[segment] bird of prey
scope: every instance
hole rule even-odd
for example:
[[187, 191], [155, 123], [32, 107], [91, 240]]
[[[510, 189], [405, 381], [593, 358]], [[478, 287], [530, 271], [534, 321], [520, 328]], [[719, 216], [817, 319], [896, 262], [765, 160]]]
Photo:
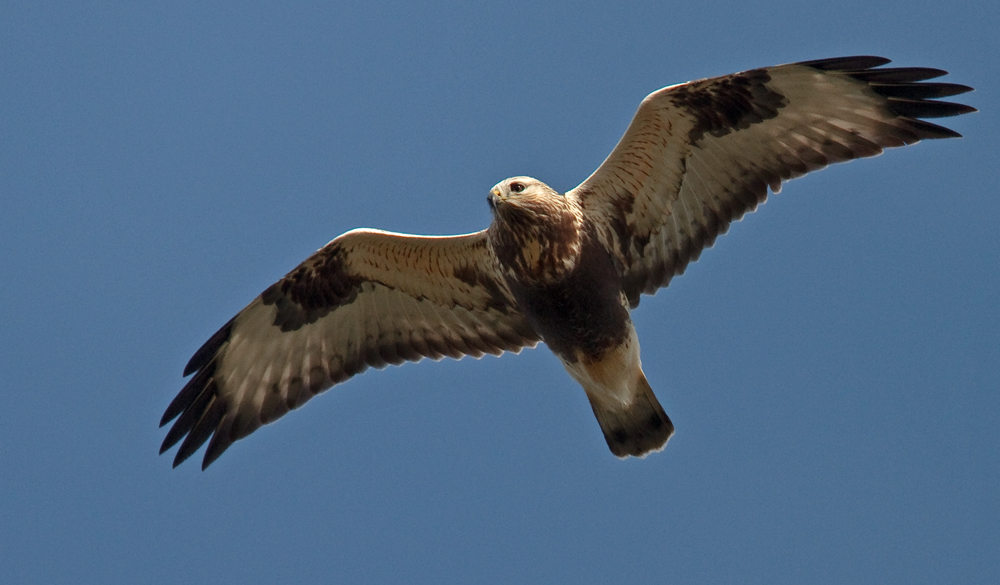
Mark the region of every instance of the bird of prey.
[[638, 338], [629, 314], [644, 294], [653, 294], [681, 272], [735, 222], [781, 188], [783, 182], [836, 162], [877, 155], [884, 149], [960, 134], [924, 120], [973, 112], [973, 107], [936, 99], [972, 91], [965, 85], [925, 81], [947, 74], [932, 68], [884, 68], [888, 58], [857, 56], [780, 65], [666, 87], [646, 96], [617, 146], [591, 176], [563, 195], [533, 177], [511, 177], [494, 186], [487, 196], [493, 219], [486, 230], [457, 236], [416, 236], [369, 229], [352, 230], [331, 241], [251, 302], [196, 351], [183, 372], [193, 376], [166, 409], [160, 426], [177, 419], [162, 442], [161, 454], [183, 439], [173, 463], [178, 466], [208, 440], [203, 470], [233, 443], [334, 385], [366, 370], [409, 361], [515, 352], [543, 341], [584, 389], [610, 450], [618, 457], [639, 456], [662, 449], [675, 430], [642, 371]]

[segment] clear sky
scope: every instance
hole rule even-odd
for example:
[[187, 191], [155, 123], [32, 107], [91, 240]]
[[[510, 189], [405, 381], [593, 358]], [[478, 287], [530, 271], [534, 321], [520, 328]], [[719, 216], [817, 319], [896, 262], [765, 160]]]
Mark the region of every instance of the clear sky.
[[[998, 120], [1000, 3], [983, 1], [795, 2], [555, 2], [479, 7], [470, 3], [204, 2], [5, 2], [0, 21], [0, 505], [0, 583], [787, 583], [1000, 583], [1000, 274]], [[667, 84], [779, 63], [856, 54], [885, 55], [898, 65], [940, 67], [979, 91], [959, 98], [982, 112], [943, 121], [967, 137], [921, 144], [799, 178], [738, 224], [681, 277], [635, 311], [646, 374], [678, 430], [665, 452], [621, 462], [610, 454], [582, 391], [545, 347], [499, 358], [430, 361], [364, 373], [235, 445], [205, 473], [197, 459], [171, 470], [172, 455], [158, 457], [160, 415], [182, 385], [182, 366], [203, 341], [262, 290], [335, 235], [360, 226], [429, 234], [471, 232], [488, 225], [487, 191], [506, 176], [531, 174], [563, 192], [581, 182], [608, 155], [644, 95]]]

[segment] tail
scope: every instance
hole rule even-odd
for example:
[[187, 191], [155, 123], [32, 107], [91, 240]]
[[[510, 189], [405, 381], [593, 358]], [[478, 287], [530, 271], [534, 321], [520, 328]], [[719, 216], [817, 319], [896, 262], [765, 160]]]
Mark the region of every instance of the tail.
[[588, 393], [592, 408], [603, 432], [608, 445], [613, 454], [621, 458], [629, 456], [643, 456], [649, 452], [662, 450], [674, 432], [674, 426], [659, 403], [641, 370], [634, 386], [634, 398], [631, 403], [624, 407], [619, 404], [611, 406], [596, 400]]

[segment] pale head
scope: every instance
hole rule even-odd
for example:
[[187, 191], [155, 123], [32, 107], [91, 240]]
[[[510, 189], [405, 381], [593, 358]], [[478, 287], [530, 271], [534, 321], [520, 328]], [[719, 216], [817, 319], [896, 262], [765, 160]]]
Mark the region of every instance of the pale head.
[[494, 220], [489, 229], [490, 243], [503, 269], [521, 282], [536, 282], [556, 280], [574, 267], [581, 250], [583, 215], [582, 210], [570, 200], [537, 179], [520, 176], [506, 179], [491, 189], [488, 200], [494, 213]]
[[544, 183], [534, 178], [522, 176], [505, 179], [493, 187], [487, 198], [491, 208], [495, 211], [507, 204], [515, 206], [533, 206], [532, 204], [551, 202], [552, 198], [561, 198], [561, 195]]

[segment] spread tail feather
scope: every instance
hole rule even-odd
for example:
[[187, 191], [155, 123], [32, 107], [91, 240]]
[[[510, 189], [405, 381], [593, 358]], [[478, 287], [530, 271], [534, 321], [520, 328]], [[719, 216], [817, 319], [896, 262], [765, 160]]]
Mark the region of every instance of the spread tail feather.
[[644, 375], [640, 372], [634, 388], [635, 396], [631, 403], [625, 406], [618, 404], [611, 406], [596, 400], [588, 393], [593, 411], [599, 423], [609, 447], [613, 454], [621, 458], [629, 456], [642, 456], [650, 452], [662, 450], [674, 432], [674, 426], [655, 396]]

